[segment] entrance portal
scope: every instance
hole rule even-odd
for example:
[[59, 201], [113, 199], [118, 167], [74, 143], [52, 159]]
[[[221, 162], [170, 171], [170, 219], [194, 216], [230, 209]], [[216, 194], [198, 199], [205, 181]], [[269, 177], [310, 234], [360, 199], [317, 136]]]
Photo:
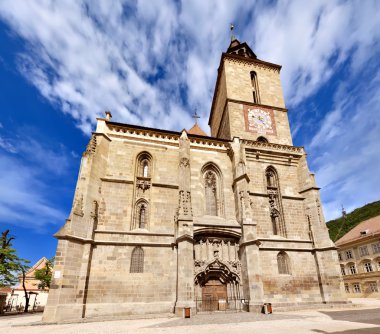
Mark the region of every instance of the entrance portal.
[[202, 288], [202, 311], [209, 311], [226, 310], [227, 294], [227, 285], [222, 283], [217, 279], [210, 279]]

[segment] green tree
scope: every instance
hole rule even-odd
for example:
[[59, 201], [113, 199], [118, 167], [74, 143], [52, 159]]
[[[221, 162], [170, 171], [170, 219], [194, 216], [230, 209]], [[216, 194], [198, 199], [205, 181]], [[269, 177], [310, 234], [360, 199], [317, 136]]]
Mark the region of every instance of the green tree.
[[0, 246], [0, 287], [6, 287], [15, 285], [19, 280], [18, 275], [21, 271], [22, 277], [22, 284], [24, 289], [25, 297], [25, 307], [24, 311], [27, 313], [29, 305], [29, 296], [26, 289], [25, 285], [26, 271], [30, 268], [28, 265], [29, 261], [18, 257], [15, 250], [12, 246], [12, 242], [15, 238], [9, 235], [9, 229], [1, 233]]
[[54, 257], [53, 257], [45, 263], [45, 267], [44, 268], [35, 270], [35, 278], [40, 281], [38, 285], [38, 288], [44, 290], [51, 287], [50, 286], [52, 277], [52, 269], [54, 265]]
[[19, 266], [22, 261], [17, 255], [15, 249], [12, 248], [12, 242], [15, 238], [9, 235], [9, 230], [7, 230], [1, 234], [0, 263], [0, 287], [5, 287], [15, 285], [18, 281], [17, 272], [19, 272], [20, 268]]

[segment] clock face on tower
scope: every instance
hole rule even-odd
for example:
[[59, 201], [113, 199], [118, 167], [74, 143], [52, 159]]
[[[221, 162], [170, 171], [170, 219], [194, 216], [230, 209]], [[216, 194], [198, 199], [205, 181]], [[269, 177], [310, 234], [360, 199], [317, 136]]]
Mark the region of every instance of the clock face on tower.
[[252, 132], [263, 134], [275, 134], [275, 128], [273, 112], [272, 110], [260, 107], [254, 106], [244, 106], [246, 126], [246, 130]]

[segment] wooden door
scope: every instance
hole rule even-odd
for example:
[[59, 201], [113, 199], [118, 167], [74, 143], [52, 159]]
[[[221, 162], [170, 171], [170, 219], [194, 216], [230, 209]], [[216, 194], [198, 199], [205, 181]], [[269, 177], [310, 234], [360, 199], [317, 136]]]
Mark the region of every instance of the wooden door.
[[202, 289], [202, 311], [213, 311], [220, 310], [224, 306], [225, 308], [227, 297], [227, 286], [223, 284], [218, 280], [209, 280]]

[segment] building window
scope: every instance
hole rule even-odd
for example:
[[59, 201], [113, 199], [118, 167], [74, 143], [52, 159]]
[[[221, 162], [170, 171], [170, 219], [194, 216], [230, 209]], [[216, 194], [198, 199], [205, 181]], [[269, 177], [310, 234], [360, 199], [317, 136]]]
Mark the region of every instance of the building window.
[[348, 293], [350, 292], [349, 287], [349, 285], [347, 284], [345, 284], [345, 292]]
[[138, 168], [137, 169], [137, 176], [147, 178], [151, 178], [151, 170], [152, 158], [150, 154], [146, 152], [143, 152], [138, 156], [137, 161]]
[[378, 287], [376, 282], [369, 282], [369, 290], [372, 292], [378, 292]]
[[146, 208], [145, 204], [143, 204], [140, 206], [139, 213], [139, 220], [138, 218], [139, 224], [139, 228], [145, 228], [145, 224], [146, 220], [145, 221], [146, 213]]
[[364, 262], [364, 268], [366, 272], [372, 272], [373, 270], [372, 266], [370, 262], [366, 262], [365, 264]]
[[252, 91], [253, 99], [253, 103], [260, 103], [260, 99], [259, 92], [257, 76], [256, 72], [252, 71], [250, 72], [251, 80]]
[[206, 214], [208, 215], [217, 216], [217, 178], [214, 172], [210, 171], [208, 171], [205, 175], [205, 186], [206, 208]]
[[148, 219], [149, 215], [148, 206], [148, 202], [144, 199], [140, 199], [136, 204], [134, 222], [134, 228], [147, 229], [148, 229]]
[[338, 257], [340, 261], [342, 261], [342, 257], [341, 253], [338, 253]]
[[344, 277], [346, 275], [344, 266], [342, 265], [340, 266], [341, 270], [341, 273]]
[[280, 252], [277, 256], [278, 269], [278, 273], [281, 274], [290, 274], [290, 268], [289, 259], [288, 255], [284, 252]]
[[354, 285], [353, 283], [354, 292], [356, 293], [360, 293], [361, 292], [360, 285], [359, 283], [355, 283]]
[[360, 256], [364, 256], [369, 255], [367, 246], [363, 246], [359, 247]]
[[346, 252], [346, 259], [352, 259], [353, 257], [352, 252], [353, 251], [349, 250], [347, 251]]
[[202, 168], [205, 202], [205, 214], [213, 216], [223, 216], [224, 213], [222, 185], [222, 179], [221, 174], [218, 168], [214, 164], [210, 163]]
[[373, 251], [373, 253], [380, 253], [380, 243], [377, 243], [372, 245]]
[[349, 268], [350, 270], [351, 275], [352, 274], [356, 274], [356, 268], [354, 264], [352, 266], [351, 264]]
[[142, 248], [138, 246], [133, 249], [131, 257], [130, 273], [143, 273], [144, 269], [144, 253]]
[[274, 167], [270, 166], [265, 170], [265, 177], [267, 188], [268, 195], [269, 199], [269, 209], [272, 225], [274, 235], [278, 235], [286, 237], [286, 228], [282, 208], [281, 193], [280, 193], [278, 176], [277, 172]]

